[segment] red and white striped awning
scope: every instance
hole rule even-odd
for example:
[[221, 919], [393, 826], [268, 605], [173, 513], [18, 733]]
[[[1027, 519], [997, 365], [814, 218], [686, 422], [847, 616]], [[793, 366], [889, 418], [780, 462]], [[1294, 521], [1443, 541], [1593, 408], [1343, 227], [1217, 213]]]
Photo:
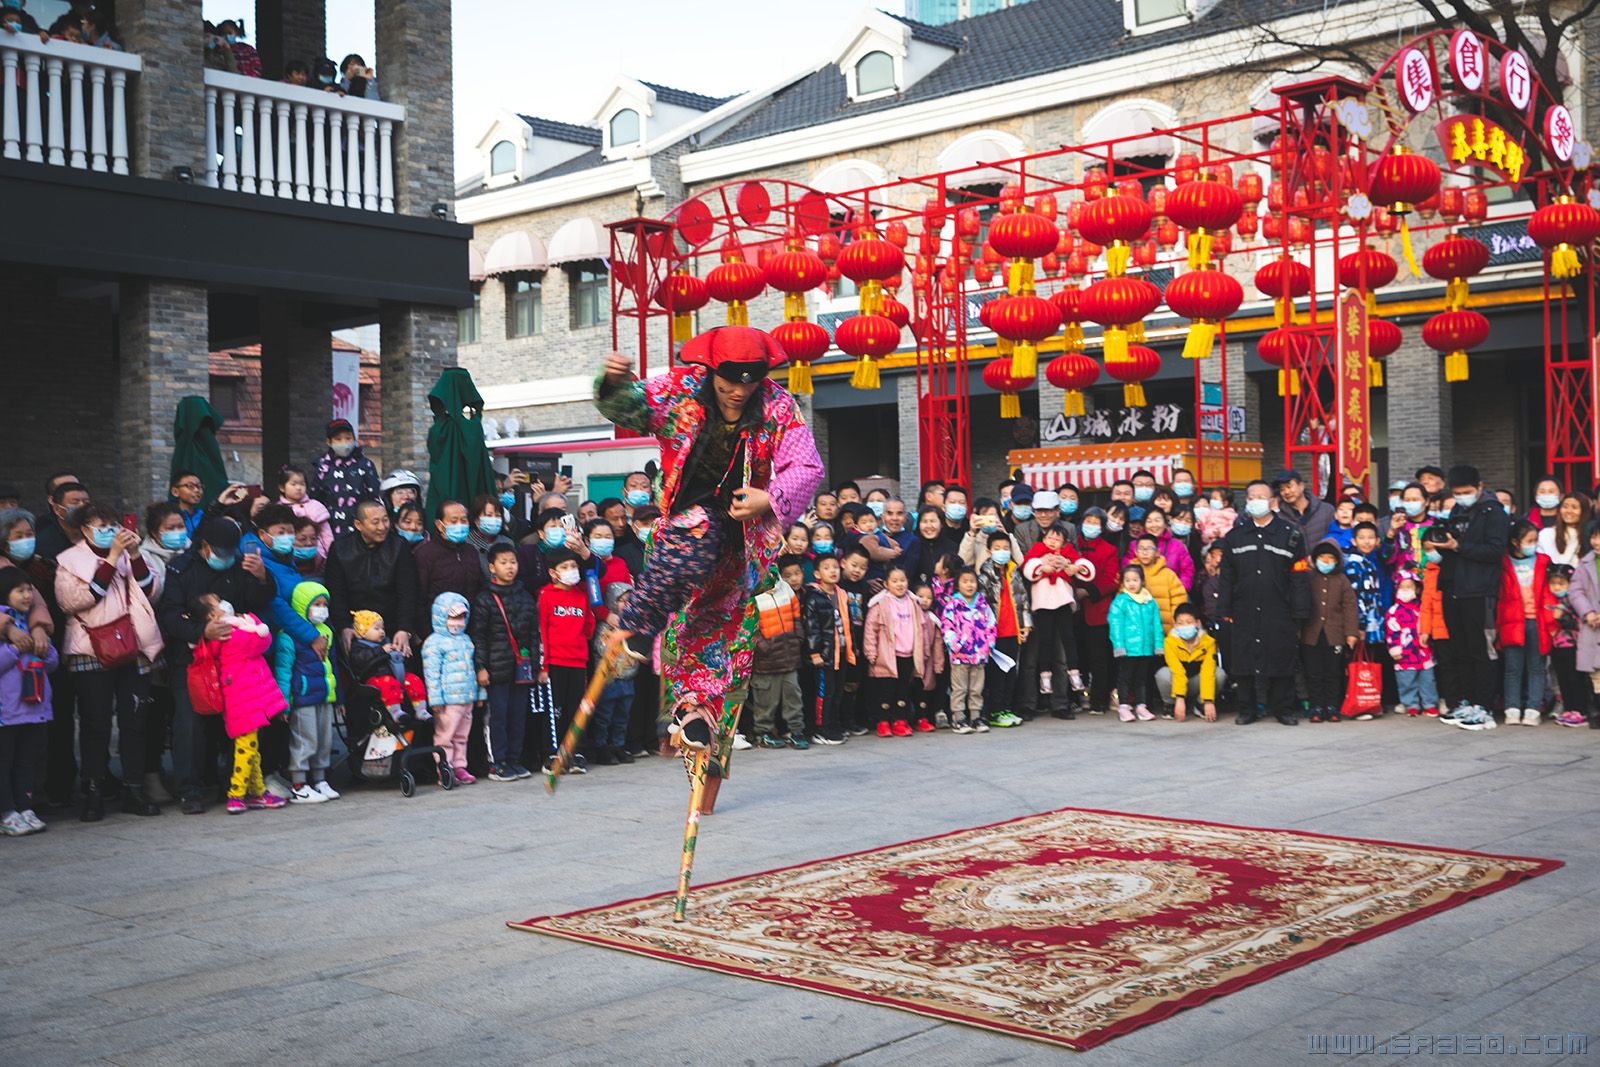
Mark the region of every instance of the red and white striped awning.
[[1021, 466], [1022, 480], [1036, 489], [1053, 489], [1068, 483], [1083, 489], [1106, 489], [1117, 481], [1131, 478], [1135, 471], [1147, 470], [1153, 473], [1158, 484], [1170, 485], [1174, 469], [1184, 465], [1183, 457], [1172, 453], [1156, 454], [1135, 453], [1122, 456], [1073, 459], [1048, 459], [1025, 462]]

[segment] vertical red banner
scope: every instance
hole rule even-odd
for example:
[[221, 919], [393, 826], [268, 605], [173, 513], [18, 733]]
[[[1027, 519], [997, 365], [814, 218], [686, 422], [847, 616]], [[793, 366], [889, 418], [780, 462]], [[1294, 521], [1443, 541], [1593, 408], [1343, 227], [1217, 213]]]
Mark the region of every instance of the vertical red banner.
[[1337, 350], [1338, 354], [1337, 433], [1339, 467], [1342, 474], [1366, 490], [1368, 485], [1371, 450], [1369, 355], [1367, 308], [1363, 295], [1352, 289], [1344, 292], [1338, 304]]

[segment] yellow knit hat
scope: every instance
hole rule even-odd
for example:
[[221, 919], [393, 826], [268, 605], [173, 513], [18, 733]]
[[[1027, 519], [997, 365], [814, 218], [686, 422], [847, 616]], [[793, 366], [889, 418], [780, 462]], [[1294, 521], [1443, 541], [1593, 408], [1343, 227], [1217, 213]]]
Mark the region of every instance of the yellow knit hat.
[[375, 612], [363, 610], [352, 612], [352, 619], [355, 632], [358, 637], [364, 637], [374, 626], [381, 627], [383, 623], [382, 616]]

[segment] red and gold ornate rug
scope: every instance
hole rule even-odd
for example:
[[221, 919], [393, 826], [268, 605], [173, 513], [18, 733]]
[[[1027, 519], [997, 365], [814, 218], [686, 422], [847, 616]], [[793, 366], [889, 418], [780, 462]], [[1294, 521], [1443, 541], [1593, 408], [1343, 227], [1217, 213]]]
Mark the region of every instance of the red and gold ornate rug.
[[563, 937], [1083, 1049], [1364, 940], [1561, 866], [1559, 861], [1081, 809], [1063, 810], [695, 887], [686, 923], [672, 922], [672, 893], [508, 924], [517, 929]]

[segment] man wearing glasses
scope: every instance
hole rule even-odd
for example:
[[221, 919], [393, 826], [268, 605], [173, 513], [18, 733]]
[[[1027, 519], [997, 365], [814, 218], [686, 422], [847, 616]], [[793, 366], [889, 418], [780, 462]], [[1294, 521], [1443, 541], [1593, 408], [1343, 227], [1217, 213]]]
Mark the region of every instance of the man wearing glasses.
[[187, 534], [193, 541], [203, 514], [202, 501], [204, 493], [204, 487], [198, 475], [191, 471], [183, 470], [174, 473], [169, 484], [169, 494], [176, 504], [184, 520]]

